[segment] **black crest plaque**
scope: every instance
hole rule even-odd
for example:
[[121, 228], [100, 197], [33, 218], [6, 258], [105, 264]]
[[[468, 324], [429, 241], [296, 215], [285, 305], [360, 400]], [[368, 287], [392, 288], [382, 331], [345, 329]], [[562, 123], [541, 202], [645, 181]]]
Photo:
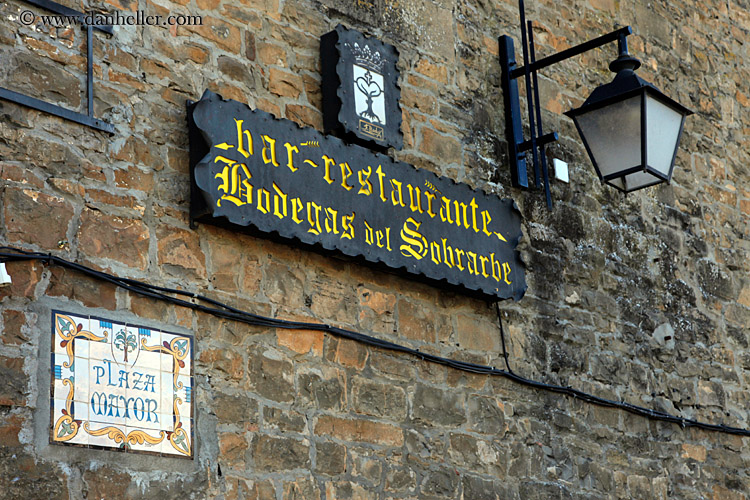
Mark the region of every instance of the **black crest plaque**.
[[365, 37], [362, 33], [338, 25], [336, 29], [321, 38], [321, 55], [323, 75], [323, 101], [324, 123], [326, 131], [368, 147], [381, 150], [391, 147], [401, 149], [403, 142], [401, 130], [400, 90], [397, 84], [399, 75], [396, 65], [398, 58], [397, 50], [393, 46], [372, 38]]
[[526, 289], [524, 267], [516, 248], [521, 236], [521, 216], [513, 201], [499, 198], [364, 148], [295, 124], [207, 91], [199, 102], [189, 104], [191, 168], [191, 219], [230, 227], [254, 234], [280, 238], [343, 254], [435, 282], [461, 286], [473, 292], [494, 297], [521, 299]]

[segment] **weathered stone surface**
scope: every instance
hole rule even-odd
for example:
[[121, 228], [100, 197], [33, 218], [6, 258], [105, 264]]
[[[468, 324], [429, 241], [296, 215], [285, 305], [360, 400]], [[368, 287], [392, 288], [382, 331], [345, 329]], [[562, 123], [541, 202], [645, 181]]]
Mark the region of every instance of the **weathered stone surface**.
[[255, 465], [259, 470], [272, 471], [283, 471], [310, 467], [309, 449], [309, 445], [307, 442], [291, 438], [285, 438], [261, 435], [256, 437], [253, 441], [252, 448], [252, 454]]
[[443, 425], [450, 426], [463, 424], [467, 418], [464, 406], [465, 403], [463, 395], [423, 385], [418, 385], [412, 398], [413, 418], [420, 423], [427, 425]]
[[361, 378], [353, 380], [352, 386], [353, 402], [353, 407], [356, 412], [379, 417], [384, 417], [396, 421], [403, 419], [407, 413], [407, 401], [405, 391], [400, 387], [395, 386], [391, 383], [384, 384], [372, 382]]
[[359, 419], [348, 419], [326, 416], [318, 418], [314, 431], [316, 435], [323, 436], [328, 436], [345, 441], [352, 441], [365, 442], [385, 446], [401, 446], [403, 443], [403, 431], [395, 426], [367, 420]]
[[85, 208], [81, 216], [81, 222], [77, 235], [79, 247], [89, 256], [93, 258], [114, 260], [131, 267], [145, 270], [148, 264], [148, 243], [149, 233], [148, 229], [142, 221], [106, 215], [98, 211]]
[[216, 416], [220, 424], [229, 424], [246, 427], [257, 423], [258, 419], [258, 405], [256, 401], [250, 399], [244, 394], [234, 394], [234, 395], [218, 393], [214, 398], [212, 404]]
[[0, 448], [0, 497], [7, 500], [27, 497], [58, 498], [65, 500], [70, 498], [67, 488], [67, 476], [59, 469], [42, 468], [36, 467], [33, 457], [12, 448]]
[[25, 330], [26, 318], [25, 314], [21, 311], [11, 310], [6, 310], [2, 312], [3, 325], [2, 323], [2, 333], [0, 336], [0, 341], [6, 345], [21, 345], [29, 340]]
[[305, 432], [307, 425], [307, 421], [304, 415], [294, 412], [285, 411], [279, 408], [267, 407], [263, 411], [264, 426], [268, 428], [276, 429], [282, 432], [294, 432], [301, 433]]
[[335, 443], [327, 442], [318, 442], [315, 446], [317, 451], [316, 468], [316, 472], [327, 475], [334, 476], [345, 473], [347, 468], [346, 447]]
[[7, 234], [10, 241], [17, 243], [28, 243], [38, 245], [44, 248], [56, 248], [67, 244], [67, 231], [74, 213], [72, 205], [63, 198], [27, 189], [6, 189], [5, 195], [4, 216]]
[[200, 247], [200, 241], [195, 232], [167, 226], [160, 226], [157, 230], [159, 263], [167, 270], [176, 275], [189, 274], [203, 279], [206, 275], [205, 255]]
[[242, 469], [245, 465], [245, 453], [248, 448], [248, 444], [244, 437], [235, 433], [224, 433], [219, 436], [219, 460], [228, 467], [238, 468]]
[[24, 358], [0, 356], [0, 377], [5, 381], [0, 389], [0, 406], [25, 406], [27, 401], [26, 397], [29, 392], [29, 380], [28, 376], [24, 371]]
[[51, 269], [49, 285], [46, 292], [47, 295], [58, 297], [65, 297], [71, 300], [76, 300], [89, 307], [101, 307], [112, 310], [116, 308], [116, 288], [111, 284], [88, 277], [81, 276], [74, 272], [63, 268], [55, 267]]
[[329, 377], [321, 374], [312, 372], [310, 373], [302, 373], [297, 376], [297, 385], [300, 399], [318, 408], [325, 410], [339, 410], [345, 407], [346, 397], [345, 387], [345, 382], [340, 374], [336, 373], [329, 373]]
[[296, 500], [318, 500], [322, 497], [320, 495], [320, 490], [315, 480], [311, 477], [305, 477], [284, 484], [283, 492], [283, 496], [285, 499]]
[[294, 382], [294, 372], [292, 362], [280, 359], [272, 352], [263, 352], [257, 348], [248, 357], [248, 381], [250, 388], [265, 398], [280, 402], [290, 402], [295, 398]]

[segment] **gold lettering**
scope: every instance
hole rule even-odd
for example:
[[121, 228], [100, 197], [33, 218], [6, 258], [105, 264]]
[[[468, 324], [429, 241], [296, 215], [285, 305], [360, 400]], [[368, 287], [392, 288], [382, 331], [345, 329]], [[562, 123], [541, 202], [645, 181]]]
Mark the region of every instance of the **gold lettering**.
[[423, 213], [421, 198], [421, 191], [419, 187], [414, 187], [410, 184], [407, 184], [407, 188], [409, 189], [410, 199], [410, 210], [413, 212]]
[[[276, 140], [267, 135], [262, 135], [261, 137], [264, 145], [262, 151], [262, 157], [265, 164], [271, 163], [276, 167], [280, 166], [277, 160], [275, 146]], [[270, 149], [270, 159], [268, 156], [268, 152]]]
[[481, 213], [483, 221], [483, 230], [482, 230], [487, 236], [491, 236], [492, 234], [493, 233], [488, 230], [488, 226], [492, 219], [488, 211], [484, 209]]
[[385, 175], [382, 170], [382, 165], [379, 165], [378, 169], [376, 171], [378, 178], [380, 193], [380, 197], [383, 202], [387, 202], [387, 199], [384, 193], [384, 183], [383, 181], [385, 177]]
[[324, 178], [328, 184], [332, 184], [335, 180], [331, 177], [330, 172], [331, 166], [335, 165], [335, 160], [331, 158], [326, 155], [323, 155], [322, 158], [324, 161], [325, 172], [324, 173]]
[[513, 282], [508, 279], [510, 272], [511, 274], [511, 269], [510, 265], [506, 262], [504, 262], [502, 266], [503, 266], [504, 274], [504, 280], [508, 285], [513, 284], [511, 283]]
[[477, 263], [477, 254], [471, 251], [467, 251], [466, 254], [468, 263], [467, 264], [468, 272], [472, 274], [478, 275], [480, 274], [478, 270]]
[[495, 253], [491, 253], [490, 256], [491, 270], [491, 274], [493, 278], [498, 282], [500, 282], [503, 273], [502, 272], [501, 263], [495, 259]]
[[477, 225], [477, 214], [476, 209], [477, 211], [478, 206], [474, 198], [473, 197], [469, 205], [472, 209], [472, 226], [473, 230], [477, 233], [479, 232], [479, 229]]
[[305, 208], [300, 198], [295, 198], [291, 201], [292, 209], [292, 220], [297, 224], [303, 223], [303, 219], [299, 219], [299, 213]]
[[441, 264], [441, 250], [440, 246], [437, 242], [433, 241], [430, 244], [430, 256], [432, 261], [437, 265]]
[[275, 182], [274, 182], [272, 186], [275, 192], [274, 197], [274, 215], [281, 219], [287, 216], [287, 203], [288, 195], [282, 192]]
[[307, 216], [310, 227], [307, 232], [317, 235], [320, 235], [322, 231], [321, 229], [319, 217], [320, 216], [321, 206], [320, 206], [313, 202], [307, 202]]
[[[363, 194], [368, 196], [373, 192], [373, 187], [369, 179], [373, 169], [369, 165], [366, 170], [364, 168], [358, 172], [358, 177], [361, 187], [358, 192], [358, 194]], [[364, 178], [362, 174], [366, 174]]]
[[325, 208], [325, 227], [327, 234], [332, 232], [335, 234], [339, 234], [337, 227], [337, 210], [330, 208]]
[[[388, 251], [392, 250], [390, 246], [390, 227], [387, 227], [384, 234], [381, 230], [376, 231], [377, 243], [378, 247], [383, 248], [385, 247]], [[382, 240], [385, 236], [386, 242], [385, 246], [382, 244]]]
[[351, 215], [342, 217], [342, 232], [341, 239], [346, 239], [353, 240], [355, 235], [354, 232], [354, 227], [353, 223], [355, 216], [354, 211]]
[[[245, 130], [244, 132], [242, 129], [242, 124], [245, 120], [241, 120], [233, 119], [236, 123], [237, 133], [237, 151], [241, 154], [246, 158], [253, 154], [253, 140], [251, 135], [249, 131]], [[244, 148], [243, 133], [247, 140], [249, 150]]]
[[[222, 181], [217, 190], [225, 192], [217, 202], [217, 206], [221, 207], [221, 201], [226, 200], [238, 206], [242, 206], [246, 204], [252, 204], [253, 188], [249, 181], [252, 177], [249, 170], [246, 165], [234, 163], [233, 161], [218, 155], [214, 162], [223, 161], [226, 165], [221, 172], [214, 176]], [[245, 174], [243, 179], [241, 174]]]
[[454, 200], [453, 205], [454, 205], [455, 213], [455, 221], [456, 225], [460, 227], [461, 225], [461, 214], [459, 206], [459, 202], [458, 200]]
[[340, 163], [342, 178], [341, 184], [343, 188], [349, 191], [354, 187], [348, 184], [347, 183], [347, 179], [354, 174], [353, 173], [348, 163], [344, 162], [345, 163]]
[[213, 162], [223, 161], [226, 165], [222, 170], [222, 172], [215, 175], [215, 179], [219, 178], [223, 182], [218, 186], [218, 190], [224, 191], [225, 195], [230, 193], [230, 181], [231, 183], [230, 174], [230, 168], [235, 162], [222, 156], [217, 156]]
[[489, 260], [487, 257], [480, 255], [479, 257], [481, 264], [482, 269], [481, 273], [483, 277], [487, 278], [490, 276], [489, 275], [486, 271], [486, 265]]
[[453, 223], [452, 219], [451, 214], [450, 204], [451, 200], [445, 197], [442, 197], [441, 200], [443, 204], [440, 210], [440, 215], [442, 222]]
[[368, 224], [366, 220], [364, 221], [365, 229], [365, 237], [366, 243], [371, 246], [374, 242], [373, 235], [373, 228]]
[[[461, 211], [463, 219], [463, 224], [466, 229], [469, 229], [470, 227], [467, 216], [467, 212], [468, 206], [464, 203], [460, 202], [461, 210]], [[458, 204], [456, 207], [456, 217], [457, 217], [456, 221], [457, 225], [459, 225], [458, 216]]]
[[293, 165], [293, 153], [299, 153], [298, 147], [290, 144], [288, 142], [284, 144], [287, 151], [288, 159], [287, 167], [293, 172], [295, 172], [299, 169]]
[[[270, 192], [263, 188], [259, 188], [257, 191], [257, 209], [263, 213], [267, 215], [270, 211]], [[263, 203], [265, 200], [265, 204]]]
[[447, 245], [447, 238], [442, 238], [443, 259], [443, 262], [451, 269], [455, 264], [453, 252], [453, 248]]
[[[400, 206], [404, 207], [406, 206], [403, 200], [402, 189], [402, 182], [393, 179], [390, 180], [391, 186], [391, 199], [393, 206]], [[398, 194], [398, 199], [396, 199], [396, 191]]]
[[455, 249], [456, 259], [456, 267], [460, 270], [462, 271], [466, 268], [462, 265], [461, 260], [461, 256], [465, 254], [466, 253], [462, 250], [457, 248]]
[[418, 231], [421, 224], [410, 217], [404, 222], [400, 235], [405, 244], [401, 245], [400, 248], [401, 254], [406, 257], [412, 257], [420, 261], [426, 254], [428, 250], [427, 242], [425, 237], [421, 235]]
[[427, 212], [430, 217], [433, 218], [437, 215], [433, 210], [433, 201], [436, 197], [436, 195], [431, 192], [427, 191], [425, 191], [425, 195], [428, 201], [428, 208]]

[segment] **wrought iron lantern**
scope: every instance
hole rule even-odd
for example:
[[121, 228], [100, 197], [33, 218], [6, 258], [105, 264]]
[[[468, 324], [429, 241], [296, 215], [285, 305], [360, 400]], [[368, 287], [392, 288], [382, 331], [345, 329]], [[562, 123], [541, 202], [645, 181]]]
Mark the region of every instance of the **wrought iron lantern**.
[[620, 56], [610, 64], [610, 70], [616, 73], [614, 81], [596, 88], [581, 107], [564, 113], [573, 119], [600, 180], [624, 192], [629, 192], [671, 180], [674, 164], [685, 119], [692, 112], [659, 91], [656, 87], [637, 76], [634, 71], [641, 65], [637, 59], [628, 55], [626, 40], [623, 35], [620, 40]]
[[[566, 113], [574, 122], [601, 181], [627, 193], [663, 182], [670, 181], [685, 118], [691, 111], [663, 94], [658, 89], [634, 74], [641, 62], [628, 54], [626, 37], [632, 33], [631, 27], [625, 27], [539, 60], [535, 59], [532, 23], [525, 20], [524, 1], [519, 0], [524, 64], [521, 68], [516, 64], [513, 40], [508, 35], [499, 38], [506, 122], [506, 136], [509, 147], [512, 184], [517, 187], [529, 187], [529, 176], [527, 172], [527, 151], [531, 152], [534, 170], [534, 184], [539, 187], [543, 181], [548, 209], [552, 206], [544, 146], [558, 139], [557, 133], [544, 134], [541, 119], [537, 74], [539, 70], [617, 40], [619, 47], [619, 57], [609, 65], [616, 74], [614, 81], [596, 88], [581, 107]], [[517, 79], [521, 76], [525, 77], [528, 104], [530, 139], [524, 139]]]

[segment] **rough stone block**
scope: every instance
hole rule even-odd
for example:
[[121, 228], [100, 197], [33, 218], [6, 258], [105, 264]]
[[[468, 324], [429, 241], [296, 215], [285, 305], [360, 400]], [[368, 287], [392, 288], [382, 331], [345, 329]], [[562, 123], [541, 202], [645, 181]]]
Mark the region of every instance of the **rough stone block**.
[[129, 219], [111, 215], [106, 215], [98, 211], [85, 208], [81, 215], [81, 222], [77, 235], [80, 250], [90, 257], [102, 259], [110, 259], [138, 269], [145, 270], [148, 264], [148, 248], [149, 230], [141, 220]]
[[320, 500], [320, 490], [316, 482], [313, 478], [308, 476], [289, 482], [285, 482], [283, 489], [283, 498], [290, 500]]
[[4, 198], [4, 218], [8, 239], [12, 242], [21, 242], [33, 244], [45, 248], [57, 248], [63, 242], [67, 242], [67, 232], [74, 213], [72, 205], [64, 199], [28, 189], [6, 188]]
[[233, 468], [245, 469], [245, 453], [248, 448], [248, 444], [243, 435], [235, 433], [228, 432], [219, 435], [219, 454], [218, 459], [221, 463]]
[[316, 464], [315, 471], [318, 473], [333, 476], [345, 473], [347, 468], [347, 450], [345, 446], [330, 442], [320, 442], [315, 444], [316, 452]]
[[269, 75], [269, 91], [274, 94], [280, 97], [288, 97], [296, 100], [304, 90], [304, 86], [301, 76], [275, 68], [271, 68]]
[[26, 323], [26, 315], [21, 311], [5, 309], [2, 313], [2, 317], [3, 321], [2, 326], [2, 333], [0, 336], [1, 343], [5, 345], [21, 345], [25, 343], [29, 340], [28, 336], [24, 330], [24, 327]]
[[26, 406], [27, 400], [26, 398], [29, 392], [29, 377], [24, 371], [24, 358], [0, 356], [0, 380], [4, 381], [0, 389], [0, 406]]
[[412, 397], [412, 403], [413, 419], [418, 422], [428, 425], [436, 425], [453, 426], [463, 424], [466, 420], [466, 411], [464, 395], [460, 393], [451, 392], [436, 388], [419, 384]]
[[282, 432], [289, 432], [304, 433], [307, 427], [307, 420], [306, 416], [297, 412], [273, 407], [265, 407], [263, 413], [264, 427], [278, 430]]
[[255, 438], [252, 445], [254, 462], [256, 467], [260, 470], [278, 472], [310, 467], [309, 445], [307, 441], [290, 438], [261, 435]]
[[456, 317], [457, 325], [457, 333], [456, 335], [458, 343], [462, 348], [467, 349], [483, 351], [496, 352], [500, 351], [500, 334], [499, 327], [494, 319], [483, 318], [461, 314]]
[[37, 285], [42, 277], [42, 273], [44, 269], [41, 263], [34, 261], [12, 261], [6, 263], [6, 271], [11, 277], [12, 283], [4, 287], [0, 287], [0, 299], [4, 297], [25, 297], [30, 298], [34, 297]]
[[247, 428], [258, 422], [258, 403], [243, 393], [237, 394], [215, 393], [212, 403], [212, 407], [217, 418], [219, 424], [241, 425]]
[[403, 388], [396, 386], [392, 383], [381, 383], [358, 377], [352, 381], [353, 408], [357, 413], [361, 413], [378, 417], [385, 417], [397, 421], [401, 420], [406, 416], [407, 410], [407, 404], [405, 392]]
[[338, 410], [344, 408], [346, 404], [345, 379], [344, 374], [334, 371], [329, 371], [324, 374], [314, 372], [306, 373], [301, 373], [297, 375], [298, 396], [304, 403], [315, 406], [316, 408], [324, 410]]
[[201, 278], [206, 278], [206, 263], [205, 255], [200, 246], [200, 237], [196, 232], [163, 225], [158, 227], [156, 232], [158, 241], [158, 255], [159, 263], [168, 273], [180, 276], [187, 274], [194, 277]]
[[114, 285], [101, 280], [82, 275], [79, 273], [60, 267], [52, 267], [50, 281], [46, 293], [48, 296], [65, 297], [71, 300], [76, 300], [89, 307], [102, 307], [111, 310], [116, 309], [116, 288]]
[[314, 431], [316, 435], [324, 436], [328, 436], [345, 441], [351, 441], [364, 442], [384, 446], [402, 446], [404, 438], [402, 430], [392, 425], [367, 420], [357, 419], [348, 419], [330, 416], [320, 416], [316, 424]]
[[292, 402], [295, 396], [294, 383], [294, 370], [291, 362], [282, 358], [272, 351], [264, 352], [259, 349], [253, 349], [248, 355], [248, 384], [250, 388], [261, 396], [277, 402]]

